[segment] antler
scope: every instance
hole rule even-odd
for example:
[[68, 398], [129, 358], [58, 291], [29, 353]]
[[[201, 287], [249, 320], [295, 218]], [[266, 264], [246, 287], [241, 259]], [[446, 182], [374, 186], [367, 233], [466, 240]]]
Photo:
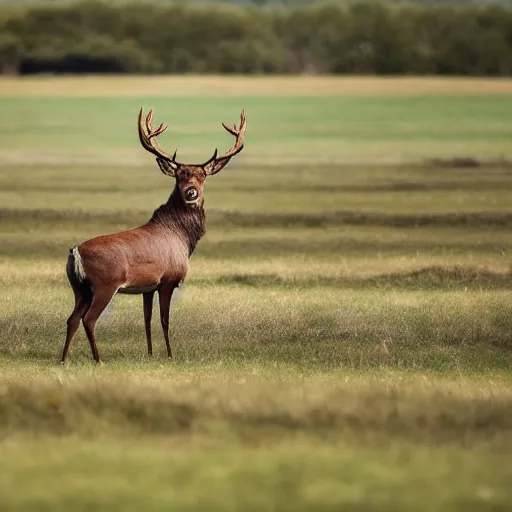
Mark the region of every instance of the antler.
[[222, 125], [228, 132], [236, 137], [235, 144], [228, 151], [217, 157], [217, 148], [212, 157], [202, 165], [207, 175], [212, 175], [218, 173], [229, 162], [231, 158], [239, 153], [244, 148], [243, 141], [246, 128], [246, 121], [244, 108], [242, 109], [240, 119], [240, 125], [238, 128], [235, 123], [232, 129], [222, 122]]
[[157, 129], [153, 129], [152, 126], [153, 110], [151, 109], [146, 117], [144, 127], [142, 120], [142, 116], [143, 112], [141, 107], [138, 117], [138, 131], [141, 144], [146, 150], [157, 156], [157, 162], [163, 173], [172, 176], [174, 176], [179, 167], [184, 165], [176, 161], [176, 150], [172, 157], [160, 148], [155, 138], [167, 129], [168, 125], [162, 123]]

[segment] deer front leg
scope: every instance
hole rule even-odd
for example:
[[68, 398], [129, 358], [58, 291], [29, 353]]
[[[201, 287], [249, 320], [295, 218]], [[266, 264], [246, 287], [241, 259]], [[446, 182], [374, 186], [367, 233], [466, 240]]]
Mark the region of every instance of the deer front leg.
[[154, 291], [143, 293], [143, 302], [144, 318], [146, 339], [147, 341], [148, 355], [152, 357], [152, 343], [151, 324], [153, 304], [154, 295]]
[[172, 360], [172, 354], [169, 339], [169, 321], [170, 305], [172, 294], [176, 286], [174, 283], [163, 283], [159, 289], [159, 294], [160, 316], [161, 324], [165, 340], [167, 350], [168, 358]]

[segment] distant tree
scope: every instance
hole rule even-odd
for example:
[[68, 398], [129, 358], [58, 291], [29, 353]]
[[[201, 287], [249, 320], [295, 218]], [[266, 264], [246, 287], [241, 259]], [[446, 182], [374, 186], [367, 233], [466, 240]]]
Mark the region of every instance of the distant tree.
[[81, 73], [115, 72], [120, 73], [318, 73], [496, 75], [512, 76], [512, 9], [502, 6], [416, 5], [412, 3], [387, 3], [369, 0], [332, 2], [313, 5], [284, 7], [259, 6], [249, 0], [238, 6], [189, 3], [169, 4], [145, 3], [109, 4], [96, 0], [61, 6], [32, 7], [0, 10], [0, 73], [66, 72]]
[[0, 32], [0, 73], [5, 74], [17, 74], [18, 72], [23, 53], [23, 46], [20, 38], [9, 32]]

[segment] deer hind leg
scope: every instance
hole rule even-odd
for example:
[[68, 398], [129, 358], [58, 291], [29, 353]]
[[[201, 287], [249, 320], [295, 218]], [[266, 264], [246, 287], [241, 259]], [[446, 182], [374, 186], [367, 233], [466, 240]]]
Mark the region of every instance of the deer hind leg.
[[107, 288], [103, 288], [97, 289], [94, 293], [91, 304], [88, 310], [82, 320], [84, 328], [90, 344], [92, 355], [97, 364], [100, 362], [99, 354], [96, 343], [95, 328], [97, 321], [104, 310], [106, 308], [117, 291], [117, 287], [111, 287]]
[[174, 283], [164, 283], [159, 289], [160, 319], [166, 345], [168, 358], [172, 360], [172, 354], [169, 339], [169, 318], [171, 297], [176, 286]]
[[145, 329], [148, 351], [148, 355], [152, 357], [152, 345], [151, 324], [153, 304], [154, 295], [154, 291], [143, 294], [143, 305], [144, 315]]
[[84, 316], [89, 308], [91, 302], [79, 294], [75, 294], [75, 306], [73, 311], [67, 321], [67, 333], [65, 342], [61, 358], [61, 363], [64, 363], [67, 357], [68, 352], [71, 341], [79, 327], [80, 321]]

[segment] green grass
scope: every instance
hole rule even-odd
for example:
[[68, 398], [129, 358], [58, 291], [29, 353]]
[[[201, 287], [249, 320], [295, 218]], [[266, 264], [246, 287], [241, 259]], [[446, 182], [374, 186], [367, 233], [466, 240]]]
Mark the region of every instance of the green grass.
[[[511, 507], [512, 351], [511, 184], [512, 95], [469, 81], [450, 82], [451, 93], [412, 94], [405, 79], [387, 82], [385, 93], [367, 79], [361, 81], [374, 92], [365, 96], [334, 80], [323, 93], [322, 79], [312, 79], [306, 96], [302, 79], [284, 80], [289, 94], [269, 93], [275, 81], [256, 78], [245, 94], [234, 77], [226, 93], [204, 94], [202, 78], [186, 78], [190, 91], [140, 97], [140, 87], [161, 89], [162, 78], [107, 79], [121, 94], [99, 93], [106, 78], [83, 81], [95, 94], [74, 90], [70, 80], [41, 79], [41, 88], [54, 84], [54, 94], [4, 94], [0, 84], [0, 323], [0, 504], [1, 510], [169, 510], [340, 510], [505, 510]], [[146, 357], [141, 297], [117, 296], [97, 325], [98, 345], [105, 366], [94, 367], [83, 331], [78, 332], [65, 367], [57, 364], [73, 299], [64, 271], [68, 247], [85, 239], [141, 224], [169, 195], [173, 183], [137, 145], [134, 117], [140, 104], [157, 106], [157, 119], [171, 123], [162, 143], [185, 159], [199, 160], [232, 142], [222, 134], [219, 121], [234, 122], [242, 105], [248, 110], [247, 146], [240, 158], [206, 185], [207, 233], [193, 256], [188, 281], [173, 302], [171, 317], [174, 362], [167, 361], [156, 313], [153, 321], [155, 357]], [[469, 167], [449, 158], [469, 158]]]
[[0, 503], [6, 510], [84, 510], [92, 507], [98, 510], [139, 510], [141, 506], [160, 511], [173, 506], [180, 509], [251, 510], [333, 510], [343, 505], [360, 510], [408, 510], [421, 504], [422, 510], [507, 509], [510, 502], [510, 450], [512, 417], [510, 380], [469, 378], [409, 377], [398, 374], [362, 375], [348, 372], [305, 376], [294, 371], [275, 372], [266, 368], [233, 368], [218, 366], [203, 370], [193, 367], [148, 369], [148, 364], [130, 364], [101, 375], [87, 366], [74, 367], [73, 375], [59, 369], [52, 381], [33, 380], [33, 367], [26, 365], [31, 384], [21, 382], [14, 372], [4, 379], [4, 392], [0, 397], [0, 428], [7, 437], [0, 445], [3, 468], [0, 472]]
[[[291, 510], [338, 510], [341, 506], [354, 510], [409, 510], [421, 504], [421, 510], [436, 511], [448, 507], [452, 510], [506, 510], [510, 501], [510, 469], [502, 457], [481, 452], [476, 459], [461, 449], [435, 449], [415, 448], [411, 453], [409, 445], [392, 446], [386, 449], [359, 449], [347, 444], [315, 443], [301, 439], [287, 441], [276, 447], [268, 446], [259, 447], [220, 444], [205, 446], [158, 438], [149, 446], [145, 441], [134, 443], [121, 438], [116, 444], [104, 439], [77, 444], [71, 440], [57, 440], [51, 452], [37, 442], [8, 442], [1, 451], [3, 460], [17, 460], [16, 464], [0, 482], [1, 502], [7, 510], [120, 510], [135, 511], [145, 508], [152, 510]], [[22, 479], [26, 490], [16, 499], [12, 498], [11, 490]], [[453, 478], [453, 485], [439, 488], [439, 483]], [[70, 478], [70, 466], [77, 473]]]
[[[155, 107], [157, 120], [166, 120], [170, 126], [168, 132], [161, 137], [169, 151], [179, 147], [178, 155], [191, 161], [205, 161], [217, 146], [224, 146], [230, 142], [220, 126], [220, 122], [236, 122], [242, 107], [246, 109], [248, 117], [247, 153], [240, 157], [240, 164], [281, 162], [306, 165], [352, 162], [420, 161], [439, 156], [511, 157], [512, 127], [512, 97], [508, 95], [438, 95], [382, 97], [358, 96], [355, 91], [351, 96], [281, 97], [236, 96], [216, 98], [185, 96], [174, 102], [167, 97], [76, 97], [72, 98], [0, 97], [0, 104], [6, 124], [0, 127], [2, 145], [0, 156], [20, 162], [37, 163], [46, 159], [57, 163], [78, 162], [84, 159], [132, 165], [149, 161], [137, 146], [136, 115], [140, 107]], [[32, 150], [25, 152], [27, 139]]]

